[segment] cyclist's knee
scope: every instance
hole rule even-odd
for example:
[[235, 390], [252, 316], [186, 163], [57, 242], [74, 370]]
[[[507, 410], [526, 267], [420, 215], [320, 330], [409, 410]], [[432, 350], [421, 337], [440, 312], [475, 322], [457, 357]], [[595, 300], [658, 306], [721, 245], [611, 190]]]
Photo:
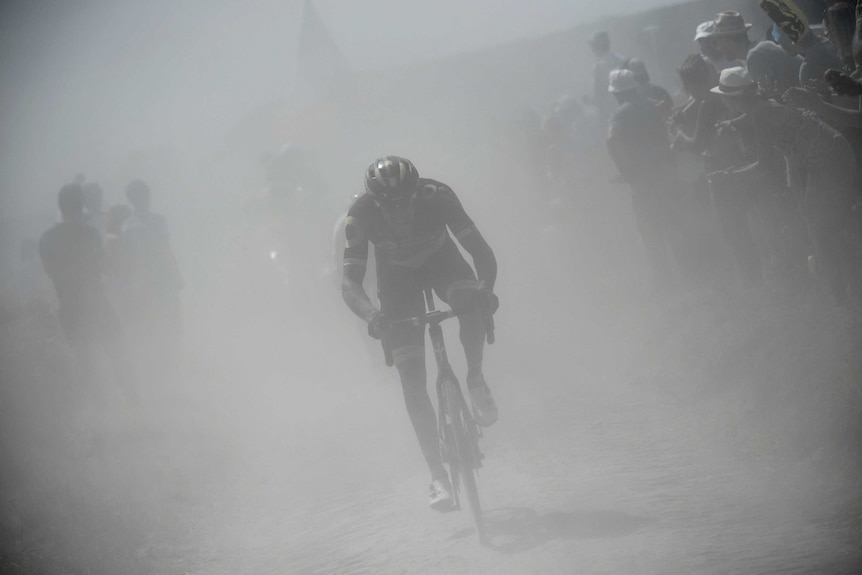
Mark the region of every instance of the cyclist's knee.
[[392, 351], [392, 357], [395, 364], [400, 371], [404, 367], [409, 367], [409, 364], [420, 363], [424, 366], [425, 354], [424, 345], [411, 344], [395, 347]]
[[395, 363], [398, 369], [404, 396], [409, 411], [412, 412], [417, 409], [421, 411], [422, 406], [428, 401], [427, 397], [427, 374], [424, 356], [414, 352], [413, 354], [409, 354], [405, 359], [402, 355], [401, 362]]
[[425, 387], [427, 377], [426, 377], [425, 354], [424, 346], [412, 345], [396, 347], [392, 352], [393, 361], [398, 370], [402, 385], [407, 395], [413, 388]]
[[477, 300], [479, 292], [479, 283], [473, 278], [468, 280], [460, 280], [452, 283], [446, 290], [446, 299], [453, 311], [459, 314], [466, 313], [476, 308]]

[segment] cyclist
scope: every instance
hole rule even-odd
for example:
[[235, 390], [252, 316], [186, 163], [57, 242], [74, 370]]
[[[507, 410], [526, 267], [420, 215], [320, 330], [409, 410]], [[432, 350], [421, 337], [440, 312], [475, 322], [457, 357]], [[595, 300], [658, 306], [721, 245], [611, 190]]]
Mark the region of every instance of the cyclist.
[[[371, 164], [365, 175], [365, 193], [353, 203], [345, 222], [344, 272], [342, 286], [343, 297], [352, 311], [367, 322], [369, 335], [377, 339], [386, 338], [401, 379], [407, 410], [432, 477], [429, 506], [444, 511], [452, 505], [451, 486], [441, 460], [436, 425], [436, 416], [427, 391], [424, 338], [424, 328], [405, 324], [391, 324], [392, 320], [420, 315], [425, 312], [423, 290], [428, 286], [459, 315], [461, 340], [468, 363], [467, 386], [477, 421], [482, 426], [491, 426], [497, 420], [497, 408], [482, 372], [485, 326], [481, 310], [493, 313], [499, 305], [493, 291], [497, 270], [494, 253], [462, 206], [452, 189], [440, 182], [419, 176], [413, 163], [401, 157], [385, 156]], [[374, 305], [363, 287], [367, 264], [369, 242], [373, 243], [381, 310]], [[448, 232], [447, 228], [472, 257], [476, 274], [463, 257]]]

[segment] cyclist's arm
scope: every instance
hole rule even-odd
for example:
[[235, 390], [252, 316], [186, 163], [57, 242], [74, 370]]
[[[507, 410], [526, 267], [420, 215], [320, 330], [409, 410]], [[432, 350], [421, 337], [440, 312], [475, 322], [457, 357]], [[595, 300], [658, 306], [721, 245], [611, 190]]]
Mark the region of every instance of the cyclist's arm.
[[352, 216], [348, 216], [345, 225], [346, 244], [343, 259], [342, 295], [349, 308], [359, 317], [368, 322], [378, 310], [371, 301], [363, 286], [363, 282], [366, 271], [368, 256], [368, 248], [369, 242], [361, 228]]
[[468, 253], [472, 256], [478, 279], [488, 290], [493, 292], [497, 274], [497, 262], [494, 254], [490, 246], [475, 226], [465, 234], [458, 238], [460, 243]]
[[493, 251], [464, 209], [460, 201], [451, 189], [442, 185], [439, 190], [440, 198], [444, 203], [447, 225], [457, 240], [472, 257], [478, 280], [490, 291], [493, 291], [497, 274], [497, 263]]

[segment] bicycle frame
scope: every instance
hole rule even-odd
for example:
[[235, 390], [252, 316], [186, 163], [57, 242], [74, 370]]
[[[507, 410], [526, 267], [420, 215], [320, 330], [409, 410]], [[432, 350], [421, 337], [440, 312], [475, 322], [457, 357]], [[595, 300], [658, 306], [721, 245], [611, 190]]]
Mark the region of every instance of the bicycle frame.
[[[454, 499], [455, 509], [461, 509], [460, 491], [463, 485], [475, 522], [480, 542], [485, 542], [484, 522], [474, 473], [481, 467], [482, 456], [477, 441], [483, 435], [465, 399], [460, 383], [448, 359], [441, 323], [457, 315], [451, 310], [440, 311], [435, 308], [432, 289], [425, 289], [426, 311], [424, 316], [400, 320], [418, 326], [427, 325], [438, 371], [436, 385], [438, 404], [438, 433], [443, 461], [448, 464]], [[387, 363], [391, 366], [391, 354], [384, 341]], [[488, 333], [489, 341], [493, 338], [492, 324], [489, 324]]]

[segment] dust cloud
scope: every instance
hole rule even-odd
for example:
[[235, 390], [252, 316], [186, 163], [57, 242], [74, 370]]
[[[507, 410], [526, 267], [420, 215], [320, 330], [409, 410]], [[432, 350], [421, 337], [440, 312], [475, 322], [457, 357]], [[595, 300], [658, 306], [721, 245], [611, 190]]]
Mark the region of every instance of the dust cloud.
[[[592, 58], [585, 41], [605, 12], [582, 13], [568, 2], [546, 2], [551, 18], [521, 13], [523, 3], [500, 3], [501, 27], [480, 34], [490, 4], [437, 40], [421, 19], [458, 7], [405, 9], [406, 3], [321, 1], [310, 25], [302, 3], [261, 0], [250, 5], [226, 2], [9, 2], [0, 7], [2, 156], [2, 428], [0, 571], [18, 573], [557, 573], [573, 568], [604, 573], [764, 572], [789, 566], [846, 572], [860, 560], [856, 453], [845, 451], [858, 427], [834, 423], [858, 415], [857, 319], [810, 300], [782, 300], [770, 292], [736, 294], [725, 285], [684, 285], [658, 295], [652, 291], [627, 188], [620, 183], [604, 146], [605, 130], [585, 107], [574, 187], [564, 195], [540, 188], [530, 140], [542, 116], [564, 98], [589, 93]], [[492, 545], [478, 547], [468, 512], [437, 515], [426, 508], [427, 471], [409, 422], [396, 371], [384, 366], [382, 350], [342, 301], [339, 222], [362, 186], [367, 164], [387, 153], [411, 158], [422, 175], [450, 184], [494, 251], [499, 264], [497, 342], [486, 349], [485, 373], [502, 413], [481, 441], [486, 459], [479, 478]], [[126, 333], [139, 378], [140, 405], [128, 405], [104, 364], [94, 382], [80, 377], [53, 310], [57, 302], [36, 261], [20, 257], [22, 241], [35, 239], [57, 220], [56, 190], [78, 174], [104, 187], [104, 207], [125, 202], [126, 183], [142, 177], [152, 189], [153, 209], [165, 217], [183, 277], [181, 343], [170, 345], [149, 333]], [[638, 26], [633, 18], [606, 21], [626, 54], [644, 53], [657, 78], [670, 78], [687, 52], [623, 33]], [[266, 194], [267, 174], [283, 151], [295, 150], [304, 175], [288, 203]], [[445, 336], [456, 374], [467, 373], [456, 325], [446, 325]], [[678, 18], [711, 14], [713, 3], [696, 3]], [[646, 9], [644, 3], [607, 3], [608, 10]], [[838, 380], [828, 399], [811, 389]], [[431, 400], [436, 367], [428, 357]], [[319, 35], [303, 39], [303, 21]], [[385, 42], [389, 29], [405, 46]]]

